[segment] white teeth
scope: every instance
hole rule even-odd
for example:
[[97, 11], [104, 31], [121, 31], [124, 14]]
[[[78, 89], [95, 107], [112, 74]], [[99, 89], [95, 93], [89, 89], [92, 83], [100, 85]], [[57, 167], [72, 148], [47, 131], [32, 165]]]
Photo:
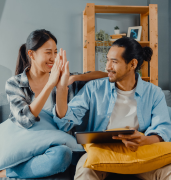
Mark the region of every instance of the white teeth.
[[53, 64], [47, 64], [47, 67], [48, 65], [51, 69], [53, 66]]

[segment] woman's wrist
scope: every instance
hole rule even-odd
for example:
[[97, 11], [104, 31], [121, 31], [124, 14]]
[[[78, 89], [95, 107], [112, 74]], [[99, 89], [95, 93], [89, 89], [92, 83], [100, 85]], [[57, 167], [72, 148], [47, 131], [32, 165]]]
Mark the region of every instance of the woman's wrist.
[[57, 87], [56, 91], [60, 92], [59, 91], [64, 93], [64, 92], [68, 91], [69, 87], [68, 89], [68, 86], [57, 86]]
[[54, 86], [51, 84], [47, 82], [47, 84], [45, 86], [46, 89], [53, 90]]

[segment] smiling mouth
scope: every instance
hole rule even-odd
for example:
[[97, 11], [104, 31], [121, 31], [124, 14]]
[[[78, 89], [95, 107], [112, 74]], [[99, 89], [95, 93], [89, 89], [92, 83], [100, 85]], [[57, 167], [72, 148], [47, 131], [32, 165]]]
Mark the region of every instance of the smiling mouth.
[[53, 64], [47, 64], [48, 67], [51, 68], [53, 67]]
[[108, 72], [108, 77], [112, 77], [115, 73], [113, 72]]

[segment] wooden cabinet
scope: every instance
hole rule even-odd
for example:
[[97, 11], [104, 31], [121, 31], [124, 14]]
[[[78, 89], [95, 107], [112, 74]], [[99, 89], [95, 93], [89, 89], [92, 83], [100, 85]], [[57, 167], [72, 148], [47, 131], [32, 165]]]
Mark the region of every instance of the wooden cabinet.
[[85, 8], [83, 12], [83, 70], [84, 72], [89, 71], [95, 71], [95, 48], [96, 44], [95, 39], [95, 13], [117, 13], [136, 14], [140, 14], [140, 24], [142, 27], [142, 31], [141, 40], [139, 43], [143, 46], [150, 46], [153, 50], [153, 55], [149, 65], [148, 62], [144, 62], [143, 66], [142, 67], [142, 79], [149, 81], [154, 84], [158, 86], [158, 9], [157, 4], [151, 4], [148, 6], [116, 6], [100, 5], [96, 5], [93, 3], [87, 3]]

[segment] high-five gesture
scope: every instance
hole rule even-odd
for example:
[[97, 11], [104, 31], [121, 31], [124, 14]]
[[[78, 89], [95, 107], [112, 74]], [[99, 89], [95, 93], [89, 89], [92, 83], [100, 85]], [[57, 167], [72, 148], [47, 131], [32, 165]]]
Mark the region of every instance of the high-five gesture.
[[61, 48], [60, 51], [60, 52], [57, 56], [57, 61], [62, 62], [61, 74], [60, 79], [57, 85], [58, 90], [60, 88], [66, 87], [68, 86], [69, 76], [70, 76], [69, 69], [69, 62], [67, 61], [66, 52], [66, 51]]
[[49, 85], [53, 87], [54, 87], [58, 84], [60, 76], [62, 65], [62, 61], [55, 61], [53, 66], [51, 70], [50, 76], [48, 82]]

